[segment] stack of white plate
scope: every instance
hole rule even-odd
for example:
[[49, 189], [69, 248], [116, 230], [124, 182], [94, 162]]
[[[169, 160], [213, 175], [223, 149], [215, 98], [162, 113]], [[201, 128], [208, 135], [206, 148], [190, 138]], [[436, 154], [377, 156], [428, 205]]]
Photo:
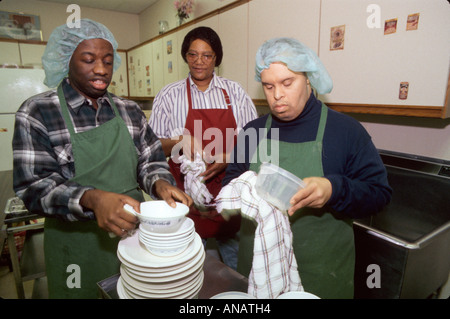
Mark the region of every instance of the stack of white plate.
[[[120, 299], [181, 299], [196, 298], [203, 284], [204, 275], [203, 270], [203, 266], [205, 258], [205, 253], [202, 241], [199, 235], [194, 231], [189, 231], [192, 220], [186, 217], [186, 220], [177, 232], [171, 234], [176, 237], [180, 232], [185, 234], [180, 237], [185, 238], [192, 236], [185, 248], [180, 250], [175, 253], [169, 253], [163, 249], [160, 251], [165, 251], [164, 255], [157, 255], [151, 252], [140, 239], [152, 239], [153, 235], [145, 234], [141, 228], [133, 235], [123, 239], [119, 242], [117, 254], [122, 264], [120, 270], [121, 275], [117, 283], [117, 291]], [[160, 236], [172, 237], [168, 234], [157, 234]], [[165, 242], [168, 238], [160, 239], [161, 243]]]

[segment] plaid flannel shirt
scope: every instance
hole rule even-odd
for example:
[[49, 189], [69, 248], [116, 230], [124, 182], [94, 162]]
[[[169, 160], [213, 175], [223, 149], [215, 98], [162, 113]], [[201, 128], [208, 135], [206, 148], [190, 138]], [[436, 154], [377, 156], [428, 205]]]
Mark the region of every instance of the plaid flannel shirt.
[[[95, 219], [94, 213], [83, 208], [79, 203], [84, 192], [93, 187], [84, 187], [69, 180], [75, 175], [75, 169], [69, 132], [62, 117], [60, 104], [56, 91], [52, 90], [32, 97], [24, 102], [16, 113], [16, 117], [13, 141], [14, 183], [14, 189], [16, 193], [24, 202], [28, 210], [46, 216], [56, 216], [69, 221], [86, 220]], [[156, 197], [151, 192], [153, 184], [158, 179], [165, 179], [175, 186], [175, 181], [169, 171], [169, 167], [159, 140], [148, 125], [145, 115], [135, 102], [112, 95], [115, 104], [131, 135], [139, 158], [136, 178], [141, 188], [153, 197]], [[91, 102], [71, 87], [66, 78], [63, 82], [63, 89], [74, 125], [76, 133], [83, 132], [99, 126], [115, 116], [109, 101], [106, 95], [98, 99], [98, 110], [92, 107]]]

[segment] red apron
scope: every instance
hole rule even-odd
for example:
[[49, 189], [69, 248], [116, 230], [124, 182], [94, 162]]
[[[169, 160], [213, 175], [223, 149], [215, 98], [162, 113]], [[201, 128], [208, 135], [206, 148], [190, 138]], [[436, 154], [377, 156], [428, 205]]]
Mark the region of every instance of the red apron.
[[[186, 81], [188, 104], [189, 108], [185, 126], [192, 136], [200, 128], [194, 129], [194, 121], [201, 121], [202, 145], [202, 150], [213, 140], [203, 140], [204, 132], [209, 128], [217, 128], [222, 132], [223, 140], [223, 146], [227, 145], [226, 128], [232, 128], [233, 133], [237, 127], [233, 113], [229, 97], [226, 90], [222, 89], [227, 105], [227, 109], [192, 109], [191, 90], [188, 78]], [[196, 207], [192, 206], [188, 215], [195, 223], [196, 232], [203, 238], [224, 238], [233, 237], [240, 228], [240, 215], [233, 216], [229, 221], [224, 220], [222, 216], [215, 210], [209, 210], [206, 212], [200, 212]], [[215, 199], [222, 187], [222, 180], [225, 175], [225, 170], [223, 172], [211, 179], [205, 182], [206, 187]], [[170, 169], [176, 181], [178, 187], [184, 191], [184, 176], [180, 171], [180, 164], [176, 163], [170, 159], [169, 162]], [[232, 148], [236, 143], [236, 137], [234, 133], [227, 141], [232, 141]], [[214, 148], [212, 154], [214, 155]]]

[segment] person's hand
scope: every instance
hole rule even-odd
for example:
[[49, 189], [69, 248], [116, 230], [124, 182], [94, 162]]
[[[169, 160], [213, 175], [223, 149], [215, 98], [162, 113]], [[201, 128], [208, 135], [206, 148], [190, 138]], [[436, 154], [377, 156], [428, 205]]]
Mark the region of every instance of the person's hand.
[[176, 201], [180, 202], [188, 206], [192, 206], [193, 202], [192, 198], [184, 192], [178, 188], [172, 185], [165, 180], [159, 178], [154, 184], [154, 193], [160, 198], [168, 203], [171, 207], [176, 208]]
[[331, 183], [328, 179], [321, 177], [310, 177], [302, 179], [306, 183], [306, 187], [300, 190], [291, 198], [290, 202], [291, 206], [288, 211], [288, 215], [293, 215], [295, 211], [303, 207], [321, 208], [327, 203], [330, 198], [332, 194], [332, 187]]
[[218, 175], [226, 169], [227, 165], [227, 163], [216, 163], [217, 162], [207, 165], [206, 170], [198, 176], [201, 177], [203, 177], [203, 180], [206, 181]]
[[84, 193], [80, 200], [80, 204], [84, 207], [93, 211], [96, 217], [99, 227], [120, 237], [122, 237], [126, 235], [128, 231], [135, 229], [138, 222], [138, 218], [132, 214], [128, 212], [123, 208], [125, 204], [129, 204], [131, 206], [140, 214], [140, 202], [126, 195], [103, 191], [96, 189], [89, 190]]
[[206, 181], [218, 175], [225, 170], [228, 164], [229, 156], [228, 154], [222, 153], [213, 156], [206, 154], [208, 153], [206, 150], [203, 158], [206, 164], [206, 170], [198, 176], [204, 178], [202, 179]]

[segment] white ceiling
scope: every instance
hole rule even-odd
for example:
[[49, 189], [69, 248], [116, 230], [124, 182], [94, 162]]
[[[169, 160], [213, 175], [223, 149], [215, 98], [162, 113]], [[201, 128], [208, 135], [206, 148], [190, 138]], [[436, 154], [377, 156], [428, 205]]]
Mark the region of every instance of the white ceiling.
[[127, 13], [138, 14], [159, 0], [42, 0], [48, 2], [52, 2], [64, 4], [70, 4], [75, 3], [82, 7], [88, 7], [121, 12]]

